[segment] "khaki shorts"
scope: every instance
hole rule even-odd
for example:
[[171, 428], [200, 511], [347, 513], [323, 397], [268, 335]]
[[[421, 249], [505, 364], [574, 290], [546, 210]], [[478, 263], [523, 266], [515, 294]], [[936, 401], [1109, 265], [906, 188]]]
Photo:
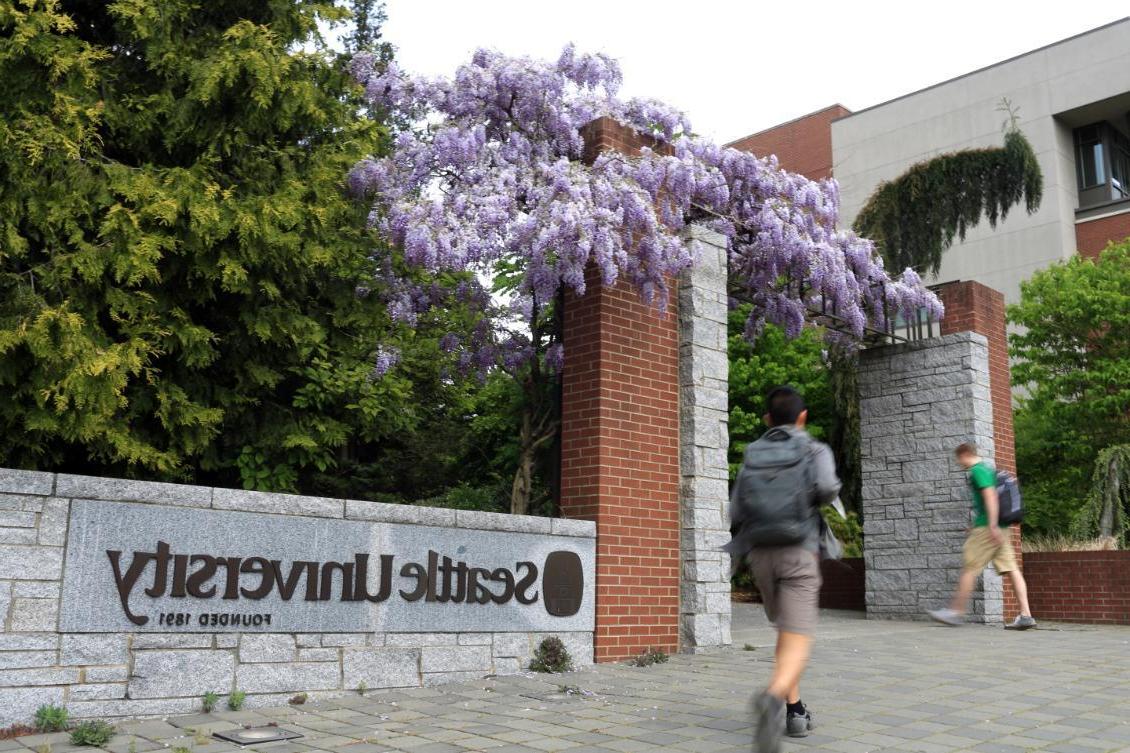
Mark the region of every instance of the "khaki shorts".
[[987, 527], [977, 527], [972, 530], [963, 546], [963, 570], [979, 572], [992, 562], [997, 572], [1002, 574], [1013, 571], [1018, 569], [1011, 543], [1012, 533], [1011, 528], [1002, 528], [1001, 532], [1003, 539], [1000, 545], [994, 542]]
[[820, 591], [822, 579], [818, 555], [810, 550], [797, 546], [754, 549], [750, 555], [749, 562], [769, 620], [781, 631], [809, 635], [813, 633], [817, 623]]

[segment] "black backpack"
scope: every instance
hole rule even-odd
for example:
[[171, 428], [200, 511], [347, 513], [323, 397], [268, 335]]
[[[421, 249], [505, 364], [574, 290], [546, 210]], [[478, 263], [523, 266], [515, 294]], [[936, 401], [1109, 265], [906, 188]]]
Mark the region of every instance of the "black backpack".
[[1007, 471], [996, 471], [996, 488], [998, 500], [998, 526], [1008, 526], [1022, 521], [1024, 512], [1019, 486], [1016, 477]]
[[756, 547], [787, 546], [803, 542], [813, 529], [812, 519], [817, 513], [812, 502], [812, 484], [810, 480], [810, 463], [811, 441], [807, 434], [790, 432], [775, 427], [747, 447], [733, 500], [739, 508], [733, 518], [740, 524], [742, 535], [748, 545]]

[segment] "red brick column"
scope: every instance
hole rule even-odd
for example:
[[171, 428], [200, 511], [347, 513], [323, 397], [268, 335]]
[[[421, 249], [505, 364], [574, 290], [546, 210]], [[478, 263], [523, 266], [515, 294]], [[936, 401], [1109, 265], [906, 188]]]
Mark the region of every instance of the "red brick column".
[[[1008, 352], [1004, 299], [1002, 293], [979, 283], [971, 281], [960, 281], [943, 285], [937, 292], [945, 307], [945, 315], [941, 325], [941, 335], [964, 331], [973, 331], [983, 335], [988, 339], [991, 399], [993, 411], [994, 460], [997, 467], [1015, 473], [1016, 467], [1010, 370]], [[1019, 606], [1010, 581], [1007, 577], [1004, 581], [1004, 612], [1006, 621], [1019, 612]], [[1021, 527], [1016, 525], [1012, 527], [1012, 537], [1019, 564], [1023, 566], [1021, 550]]]
[[[567, 295], [564, 310], [565, 367], [563, 374], [561, 506], [564, 516], [594, 520], [597, 526], [597, 558], [595, 660], [618, 661], [653, 647], [671, 653], [678, 650], [680, 567], [679, 528], [679, 458], [678, 321], [673, 288], [666, 315], [641, 301], [639, 295], [625, 283], [604, 287], [596, 270], [589, 269], [585, 296]], [[644, 142], [627, 129], [603, 118], [585, 129], [589, 160], [601, 149], [636, 150]]]

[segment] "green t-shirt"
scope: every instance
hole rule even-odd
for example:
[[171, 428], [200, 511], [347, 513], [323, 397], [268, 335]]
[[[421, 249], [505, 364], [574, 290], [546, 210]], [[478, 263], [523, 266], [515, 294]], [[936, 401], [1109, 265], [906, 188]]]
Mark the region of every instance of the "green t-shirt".
[[982, 493], [983, 489], [996, 486], [996, 472], [982, 461], [970, 467], [968, 474], [974, 518], [973, 527], [987, 527], [989, 523]]

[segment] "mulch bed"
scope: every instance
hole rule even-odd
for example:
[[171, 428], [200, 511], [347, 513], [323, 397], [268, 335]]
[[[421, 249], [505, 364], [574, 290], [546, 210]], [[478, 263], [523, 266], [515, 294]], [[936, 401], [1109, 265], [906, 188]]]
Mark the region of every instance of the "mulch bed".
[[16, 724], [5, 728], [0, 728], [0, 740], [4, 740], [29, 735], [36, 734], [40, 731], [28, 725]]

